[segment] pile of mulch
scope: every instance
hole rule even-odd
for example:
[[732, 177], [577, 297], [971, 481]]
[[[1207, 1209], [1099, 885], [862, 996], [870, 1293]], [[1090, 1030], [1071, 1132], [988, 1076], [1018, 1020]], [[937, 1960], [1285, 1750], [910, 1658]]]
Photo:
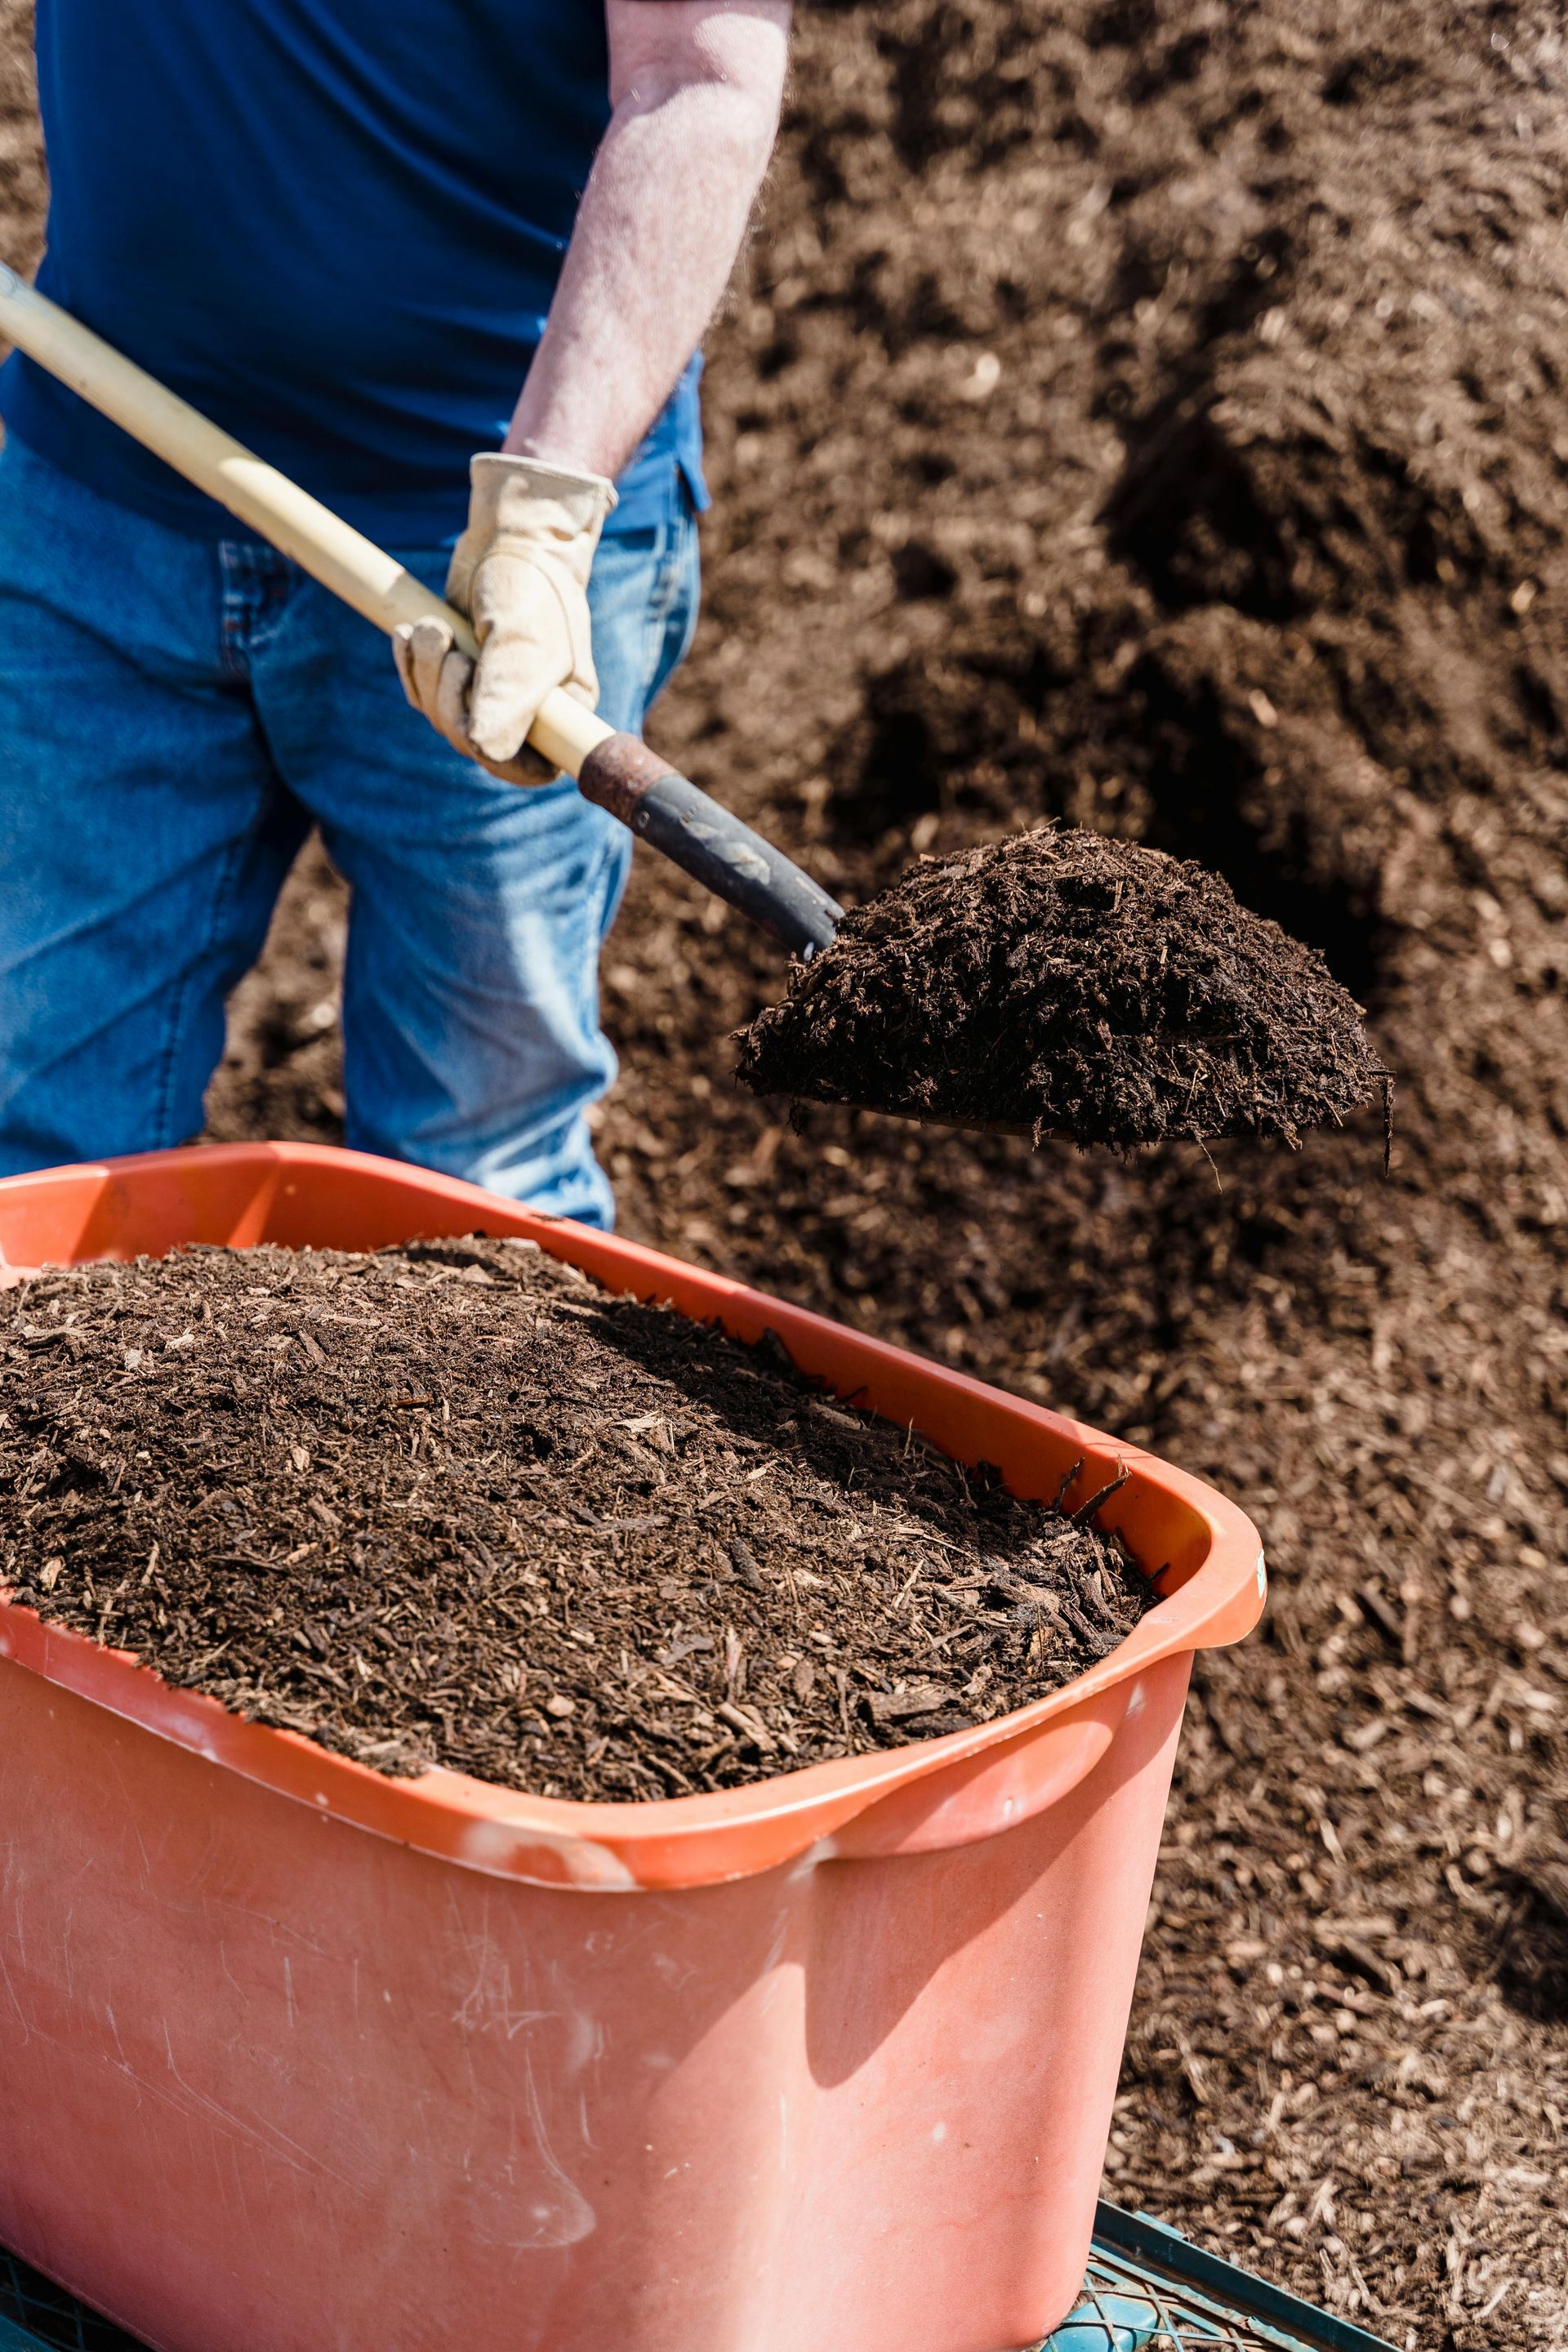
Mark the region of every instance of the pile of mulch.
[[46, 1617], [139, 1657], [171, 1681], [393, 1773], [440, 1764], [552, 1796], [639, 1799], [734, 1787], [795, 1766], [937, 1736], [993, 1718], [1059, 1687], [1110, 1652], [1156, 1599], [1128, 1553], [1089, 1523], [1112, 1487], [1083, 1497], [1071, 1515], [1015, 1499], [988, 1468], [966, 1469], [905, 1431], [830, 1402], [773, 1341], [750, 1349], [667, 1308], [612, 1297], [531, 1244], [474, 1241], [378, 1253], [191, 1250], [169, 1259], [49, 1273], [0, 1297], [0, 1581]]
[[1321, 956], [1241, 907], [1225, 881], [1195, 864], [1090, 832], [1038, 830], [919, 864], [891, 890], [849, 914], [831, 948], [794, 969], [786, 1002], [761, 1013], [743, 1034], [738, 1074], [750, 1088], [962, 1125], [1011, 1127], [1123, 1149], [1171, 1139], [1267, 1135], [1297, 1143], [1303, 1129], [1342, 1122], [1386, 1078], [1349, 994], [1332, 979]]

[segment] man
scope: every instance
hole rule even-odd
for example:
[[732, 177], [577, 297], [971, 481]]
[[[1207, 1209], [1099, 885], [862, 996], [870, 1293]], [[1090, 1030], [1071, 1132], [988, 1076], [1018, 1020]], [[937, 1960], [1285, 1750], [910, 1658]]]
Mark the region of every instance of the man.
[[698, 596], [694, 512], [703, 502], [694, 352], [731, 272], [777, 128], [791, 0], [38, 0], [39, 83], [52, 189], [44, 289], [472, 613], [483, 648], [476, 677], [437, 624], [399, 635], [395, 670], [375, 632], [32, 364], [14, 355], [0, 387], [0, 1172], [173, 1144], [198, 1130], [229, 989], [258, 952], [281, 880], [312, 819], [353, 890], [343, 1007], [348, 1140], [469, 1179], [550, 1212], [607, 1224], [613, 1207], [583, 1116], [616, 1067], [597, 1023], [596, 956], [626, 881], [630, 836], [521, 749], [544, 693], [559, 684], [632, 730], [689, 645]]

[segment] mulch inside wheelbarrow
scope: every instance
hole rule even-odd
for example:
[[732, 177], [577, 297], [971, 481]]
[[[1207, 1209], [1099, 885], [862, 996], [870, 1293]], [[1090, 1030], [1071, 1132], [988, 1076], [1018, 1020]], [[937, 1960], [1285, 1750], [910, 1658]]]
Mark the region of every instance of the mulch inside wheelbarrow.
[[169, 1680], [395, 1773], [437, 1762], [544, 1794], [626, 1799], [731, 1787], [797, 1765], [946, 1733], [1021, 1706], [1078, 1675], [1127, 1634], [1156, 1597], [1118, 1544], [1084, 1522], [1097, 1497], [1075, 1493], [1076, 1517], [1012, 1498], [992, 1471], [963, 1469], [906, 1432], [828, 1401], [771, 1340], [750, 1349], [665, 1308], [616, 1298], [531, 1244], [472, 1240], [374, 1255], [194, 1249], [165, 1260], [48, 1272], [0, 1299], [0, 1580], [42, 1614], [151, 1663]]
[[1089, 832], [1038, 830], [918, 865], [891, 889], [850, 913], [831, 948], [794, 971], [786, 1002], [763, 1012], [742, 1034], [739, 1075], [750, 1088], [963, 1124], [1016, 1126], [1121, 1148], [1169, 1139], [1268, 1135], [1294, 1143], [1303, 1129], [1341, 1120], [1368, 1099], [1384, 1076], [1352, 1002], [1317, 952], [1239, 905], [1226, 883], [1199, 865]]

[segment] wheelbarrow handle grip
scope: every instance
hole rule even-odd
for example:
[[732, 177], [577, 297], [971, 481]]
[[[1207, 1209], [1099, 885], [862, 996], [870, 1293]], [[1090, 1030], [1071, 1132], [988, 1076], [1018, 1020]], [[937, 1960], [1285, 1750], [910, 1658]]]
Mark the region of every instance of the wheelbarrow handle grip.
[[[479, 647], [468, 621], [369, 540], [0, 263], [0, 333], [378, 627], [390, 634], [402, 624], [434, 614], [447, 621], [458, 646], [477, 658]], [[768, 927], [795, 951], [808, 954], [829, 941], [843, 911], [807, 876], [686, 779], [558, 688], [548, 695], [530, 732], [530, 745], [580, 783], [586, 793], [731, 905]]]

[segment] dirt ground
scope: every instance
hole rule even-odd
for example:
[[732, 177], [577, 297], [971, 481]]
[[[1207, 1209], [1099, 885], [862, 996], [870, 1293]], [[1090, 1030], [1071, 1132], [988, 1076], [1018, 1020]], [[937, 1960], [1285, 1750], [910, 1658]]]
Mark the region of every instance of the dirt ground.
[[[1559, 13], [1494, 0], [896, 0], [877, 5], [805, 7], [795, 89], [765, 217], [711, 354], [708, 613], [694, 656], [652, 730], [658, 745], [853, 898], [934, 851], [1057, 814], [1206, 861], [1250, 904], [1311, 940], [1363, 1001], [1402, 1087], [1393, 1178], [1384, 1181], [1376, 1118], [1305, 1147], [1173, 1148], [1131, 1163], [812, 1109], [794, 1132], [733, 1088], [728, 1034], [780, 989], [777, 954], [647, 861], [605, 961], [607, 1014], [625, 1063], [601, 1132], [629, 1230], [1079, 1413], [1215, 1479], [1263, 1526], [1275, 1584], [1266, 1631], [1197, 1673], [1109, 2161], [1107, 2186], [1414, 2352], [1561, 2352], [1568, 2343], [1568, 66]], [[240, 992], [213, 1131], [331, 1136], [341, 1116], [332, 1014], [342, 896], [318, 861], [299, 877], [263, 971]], [[38, 181], [23, 98], [0, 100], [1, 178], [17, 217], [5, 249], [28, 259]]]

